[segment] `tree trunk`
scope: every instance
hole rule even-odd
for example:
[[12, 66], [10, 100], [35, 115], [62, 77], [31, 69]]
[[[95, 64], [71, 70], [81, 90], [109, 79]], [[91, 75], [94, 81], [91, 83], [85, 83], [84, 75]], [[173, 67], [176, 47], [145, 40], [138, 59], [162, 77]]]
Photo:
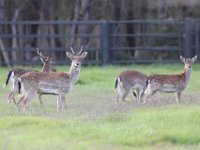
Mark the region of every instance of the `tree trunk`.
[[[41, 37], [43, 38], [39, 39], [40, 43], [39, 46], [42, 47], [48, 47], [49, 45], [48, 44], [48, 40], [46, 36], [48, 35], [48, 25], [44, 25], [42, 23], [39, 27], [39, 35], [44, 36], [46, 37]], [[43, 10], [41, 10], [40, 15], [40, 21], [44, 21], [45, 19], [44, 13]]]
[[10, 65], [10, 61], [8, 55], [8, 54], [5, 49], [4, 45], [1, 38], [0, 39], [0, 47], [1, 49], [0, 50], [2, 53], [6, 66], [9, 66]]
[[[136, 7], [134, 13], [134, 19], [146, 19], [147, 15], [147, 8], [148, 2], [145, 0], [141, 0]], [[150, 52], [149, 51], [139, 50], [135, 50], [134, 58], [137, 59], [149, 59], [150, 55]], [[142, 39], [146, 37], [144, 37], [140, 38], [135, 39], [135, 47], [144, 47], [146, 46], [144, 42], [145, 39]], [[145, 33], [145, 29], [143, 25], [144, 24], [137, 24], [139, 25], [135, 26], [134, 31], [136, 31], [138, 33]], [[131, 4], [134, 6], [134, 3]]]
[[16, 35], [17, 35], [17, 28], [15, 23], [18, 17], [20, 10], [21, 9], [16, 8], [14, 13], [13, 20], [12, 18], [13, 23], [11, 29], [12, 27], [12, 37], [13, 35], [12, 40], [12, 49], [13, 49], [11, 53], [12, 55], [12, 60], [14, 61], [14, 65], [17, 60], [17, 52], [16, 51], [18, 47]]
[[[50, 47], [52, 48], [51, 53], [54, 60], [56, 60], [56, 52], [54, 51], [56, 47], [55, 31], [55, 26], [57, 25], [52, 25], [54, 24], [50, 25], [49, 25], [50, 39]], [[50, 13], [50, 17], [53, 22], [54, 19], [54, 15], [52, 10]]]
[[[8, 53], [5, 48], [5, 46], [3, 42], [3, 40], [0, 36], [0, 51], [2, 54], [5, 64], [8, 66], [10, 65], [10, 61], [9, 58]], [[1, 0], [0, 3], [0, 19], [3, 19], [1, 20], [5, 19], [5, 15], [4, 17], [5, 11], [4, 13], [5, 9], [5, 0]], [[4, 29], [1, 27], [0, 29], [1, 33], [4, 33]], [[3, 63], [2, 61], [1, 63]]]
[[[75, 5], [74, 13], [74, 17], [73, 17], [72, 21], [76, 21], [75, 22], [78, 20], [79, 16], [79, 6], [80, 0], [76, 0]], [[77, 26], [77, 24], [73, 24], [71, 30], [70, 35], [72, 36], [76, 34]], [[76, 37], [72, 37], [70, 41], [70, 46], [72, 46], [74, 44], [75, 38]]]
[[[81, 3], [81, 13], [79, 15], [83, 17], [79, 19], [84, 20], [86, 21], [90, 19], [90, 12], [91, 0], [82, 0]], [[80, 26], [79, 29], [79, 33], [87, 34], [92, 32], [93, 28], [92, 26], [84, 25], [82, 26]], [[81, 45], [84, 45], [86, 47], [88, 46], [90, 39], [91, 38], [85, 38], [85, 37], [81, 39]]]
[[[30, 60], [31, 58], [31, 50], [30, 52], [31, 46], [31, 40], [30, 39], [26, 39], [25, 44], [25, 50], [26, 48], [25, 55], [25, 60]], [[30, 25], [26, 25], [25, 28], [25, 33], [26, 35], [30, 35], [31, 33], [29, 26]]]

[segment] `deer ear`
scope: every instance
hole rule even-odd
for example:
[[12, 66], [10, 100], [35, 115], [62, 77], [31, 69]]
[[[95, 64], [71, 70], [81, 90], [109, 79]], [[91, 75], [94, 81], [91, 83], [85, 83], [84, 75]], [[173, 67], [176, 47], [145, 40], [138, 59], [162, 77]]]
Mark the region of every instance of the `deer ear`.
[[197, 55], [195, 55], [192, 59], [193, 64], [197, 59]]
[[42, 52], [40, 50], [39, 52], [40, 56], [43, 56]]
[[82, 53], [81, 57], [82, 55], [82, 58], [85, 58], [87, 56], [88, 52], [83, 52], [85, 53]]
[[184, 63], [185, 63], [185, 58], [182, 56], [180, 56], [180, 60]]
[[72, 53], [68, 52], [66, 52], [67, 57], [70, 59], [72, 59], [72, 55], [73, 57]]

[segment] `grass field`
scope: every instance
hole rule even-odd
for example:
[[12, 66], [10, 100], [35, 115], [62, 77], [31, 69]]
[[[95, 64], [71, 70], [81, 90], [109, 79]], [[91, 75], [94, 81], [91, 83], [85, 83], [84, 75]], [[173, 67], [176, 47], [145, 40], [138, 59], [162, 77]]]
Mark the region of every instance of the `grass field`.
[[[0, 149], [7, 150], [19, 149], [30, 150], [46, 150], [85, 149], [98, 150], [102, 149], [109, 150], [133, 149], [168, 150], [175, 149], [179, 150], [194, 149], [200, 149], [200, 101], [199, 96], [200, 78], [200, 64], [194, 65], [191, 79], [187, 88], [182, 97], [182, 101], [180, 106], [176, 105], [174, 94], [156, 94], [149, 103], [142, 105], [136, 103], [131, 94], [128, 97], [126, 102], [119, 105], [115, 103], [114, 79], [122, 70], [133, 69], [141, 71], [147, 74], [162, 73], [162, 74], [179, 73], [183, 70], [183, 64], [171, 65], [160, 65], [144, 65], [116, 66], [96, 67], [92, 66], [82, 67], [79, 80], [70, 93], [66, 97], [68, 108], [66, 112], [56, 112], [56, 96], [42, 96], [44, 105], [40, 106], [37, 96], [32, 101], [25, 112], [18, 112], [13, 104], [7, 104], [7, 95], [10, 90], [9, 86], [3, 88], [5, 81], [8, 68], [1, 68], [0, 81], [1, 86], [0, 89]], [[63, 72], [69, 68], [63, 66], [56, 69]], [[36, 70], [41, 69], [37, 66]]]

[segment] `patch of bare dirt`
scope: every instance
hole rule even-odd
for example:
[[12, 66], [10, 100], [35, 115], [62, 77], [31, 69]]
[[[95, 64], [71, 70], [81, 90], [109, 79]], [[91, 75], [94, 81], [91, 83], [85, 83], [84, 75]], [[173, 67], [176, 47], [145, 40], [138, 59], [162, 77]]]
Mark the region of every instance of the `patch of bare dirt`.
[[[83, 91], [74, 91], [66, 95], [66, 101], [68, 105], [68, 109], [64, 112], [63, 110], [59, 112], [56, 111], [56, 96], [42, 96], [43, 102], [43, 106], [40, 106], [38, 99], [36, 96], [33, 101], [29, 104], [25, 113], [26, 114], [30, 115], [56, 117], [69, 117], [75, 119], [87, 119], [91, 120], [97, 118], [120, 114], [125, 113], [129, 111], [141, 108], [152, 107], [157, 107], [169, 105], [176, 105], [175, 94], [158, 93], [152, 97], [151, 101], [149, 101], [145, 104], [141, 104], [136, 101], [130, 93], [125, 102], [121, 102], [117, 104], [115, 100], [116, 94], [115, 92], [102, 91], [96, 92], [90, 92], [86, 89]], [[200, 93], [196, 92], [192, 93], [183, 93], [182, 100], [180, 105], [200, 105]], [[17, 109], [11, 104], [7, 104], [7, 101], [2, 101], [1, 104], [3, 109], [5, 113], [9, 114], [14, 114], [18, 113], [17, 110], [13, 111], [13, 109]], [[2, 99], [5, 99], [5, 96], [1, 96]]]

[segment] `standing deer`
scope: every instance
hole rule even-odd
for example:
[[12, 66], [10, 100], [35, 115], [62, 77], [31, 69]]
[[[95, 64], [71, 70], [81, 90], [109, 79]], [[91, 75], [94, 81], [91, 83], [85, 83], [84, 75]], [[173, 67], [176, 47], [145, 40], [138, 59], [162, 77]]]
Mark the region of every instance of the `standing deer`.
[[[8, 74], [5, 86], [10, 82], [11, 86], [11, 91], [8, 95], [9, 103], [13, 100], [13, 101], [16, 105], [16, 103], [14, 98], [15, 96], [18, 92], [18, 78], [22, 75], [28, 72], [35, 71], [33, 70], [26, 70], [17, 68], [13, 68], [15, 69], [10, 70]], [[39, 57], [43, 64], [43, 68], [42, 68], [41, 72], [54, 72], [56, 71], [54, 67], [54, 61], [48, 56], [43, 55], [42, 52], [37, 49], [37, 53]], [[39, 99], [41, 105], [42, 104], [41, 95], [39, 95]]]
[[116, 78], [115, 83], [115, 88], [117, 88], [117, 94], [116, 101], [118, 104], [119, 100], [125, 101], [125, 99], [127, 96], [130, 90], [134, 90], [137, 92], [133, 92], [133, 93], [136, 98], [138, 102], [140, 102], [143, 95], [143, 88], [144, 88], [146, 83], [147, 75], [146, 75], [142, 73], [141, 72], [128, 70], [129, 71], [124, 71], [120, 73], [120, 75]]
[[198, 56], [195, 56], [191, 58], [185, 59], [184, 57], [180, 56], [181, 61], [185, 64], [184, 71], [183, 73], [174, 75], [152, 75], [148, 77], [146, 85], [146, 89], [147, 95], [144, 101], [145, 104], [157, 91], [169, 93], [176, 93], [176, 100], [177, 104], [179, 104], [181, 100], [181, 95], [182, 91], [184, 91], [187, 86], [190, 79], [192, 68], [192, 64], [196, 61], [197, 57]]
[[81, 49], [79, 53], [75, 53], [73, 49], [70, 46], [72, 53], [68, 52], [66, 52], [67, 57], [72, 61], [71, 64], [69, 71], [65, 73], [63, 72], [45, 73], [47, 72], [30, 72], [25, 74], [20, 77], [19, 82], [19, 91], [21, 91], [22, 95], [22, 96], [17, 103], [18, 110], [24, 108], [26, 104], [32, 100], [35, 94], [39, 93], [48, 94], [52, 94], [57, 95], [57, 110], [60, 110], [62, 106], [65, 110], [67, 107], [65, 99], [65, 95], [69, 92], [73, 85], [78, 79], [79, 73], [80, 73], [81, 65], [82, 62], [87, 55], [87, 51], [82, 53], [83, 47], [81, 47]]

